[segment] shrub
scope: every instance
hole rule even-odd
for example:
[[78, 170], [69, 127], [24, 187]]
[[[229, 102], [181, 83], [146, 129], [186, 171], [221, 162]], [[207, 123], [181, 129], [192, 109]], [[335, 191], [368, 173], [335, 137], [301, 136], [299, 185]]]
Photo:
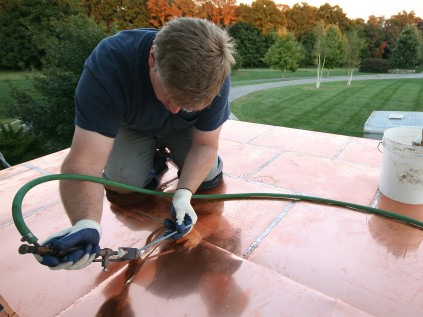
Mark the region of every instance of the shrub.
[[[0, 125], [0, 148], [1, 152], [4, 156], [5, 160], [11, 165], [13, 165], [31, 160], [36, 158], [43, 154], [43, 147], [40, 141], [35, 137], [25, 132], [22, 126], [14, 129], [10, 123], [6, 125]], [[3, 164], [0, 164], [0, 169], [4, 168]]]
[[5, 110], [9, 117], [17, 118], [25, 124], [27, 131], [43, 142], [44, 154], [48, 154], [66, 148], [70, 146], [74, 129], [74, 93], [86, 59], [98, 42], [106, 36], [103, 30], [91, 19], [81, 14], [69, 17], [67, 20], [56, 22], [56, 35], [50, 38], [45, 58], [46, 62], [41, 73], [32, 76], [32, 86], [25, 89], [12, 89], [12, 95], [15, 101], [9, 105], [5, 105]]
[[388, 73], [389, 69], [391, 69], [391, 64], [389, 60], [380, 58], [367, 58], [362, 60], [360, 68], [360, 72], [364, 72], [383, 73]]
[[394, 48], [392, 52], [391, 60], [392, 64], [395, 68], [404, 69], [414, 69], [417, 64], [421, 61], [422, 55], [422, 37], [417, 26], [413, 25], [407, 25], [399, 36], [395, 44]]

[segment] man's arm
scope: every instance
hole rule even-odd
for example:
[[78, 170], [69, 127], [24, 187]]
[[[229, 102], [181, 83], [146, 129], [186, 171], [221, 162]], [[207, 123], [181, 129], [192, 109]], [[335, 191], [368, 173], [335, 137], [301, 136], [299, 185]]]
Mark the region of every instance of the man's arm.
[[[60, 190], [64, 206], [71, 222], [72, 226], [50, 236], [43, 244], [54, 248], [62, 252], [55, 255], [35, 255], [38, 261], [54, 270], [63, 269], [72, 270], [81, 269], [90, 264], [96, 257], [100, 249], [99, 244], [102, 230], [100, 225], [104, 187], [100, 184], [83, 181], [63, 180], [60, 183]], [[92, 176], [101, 177], [102, 171], [105, 165], [113, 144], [113, 139], [76, 127], [70, 151], [62, 165], [61, 173], [72, 174], [83, 174]]]
[[192, 195], [204, 180], [208, 174], [213, 164], [217, 158], [219, 136], [221, 127], [211, 132], [205, 132], [198, 130], [194, 130], [193, 141], [184, 163], [175, 194], [172, 201], [171, 212], [175, 222], [171, 223], [165, 220], [165, 226], [171, 229], [176, 229], [179, 233], [174, 238], [179, 238], [188, 233], [197, 220], [197, 216], [190, 202]]
[[[85, 130], [76, 126], [71, 148], [69, 153], [62, 165], [61, 172], [65, 174], [81, 174], [99, 177], [102, 177], [102, 172], [105, 166], [114, 142], [113, 138], [106, 137], [98, 133]], [[104, 192], [104, 186], [96, 183], [70, 180], [62, 180], [60, 183], [60, 190], [63, 203], [71, 223], [74, 224], [78, 221], [84, 219], [89, 219], [100, 223], [102, 212]]]
[[195, 129], [194, 132], [192, 144], [184, 163], [178, 184], [178, 188], [184, 188], [188, 189], [193, 193], [197, 190], [208, 174], [217, 157], [219, 138], [221, 127], [213, 131], [202, 131]]

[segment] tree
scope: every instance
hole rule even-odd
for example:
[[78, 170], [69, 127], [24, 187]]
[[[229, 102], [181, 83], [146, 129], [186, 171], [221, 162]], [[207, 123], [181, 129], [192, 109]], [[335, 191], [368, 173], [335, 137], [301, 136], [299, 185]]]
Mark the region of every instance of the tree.
[[272, 38], [269, 36], [264, 36], [260, 35], [260, 31], [255, 27], [247, 23], [243, 22], [238, 22], [230, 26], [229, 30], [228, 30], [230, 34], [234, 39], [236, 43], [238, 59], [240, 63], [240, 67], [256, 67], [264, 65], [262, 61], [268, 49], [272, 43]]
[[414, 68], [422, 58], [422, 39], [421, 35], [419, 31], [415, 25], [407, 25], [403, 30], [399, 36], [396, 42], [393, 50], [391, 60], [393, 68], [394, 67], [402, 69], [414, 69]]
[[262, 34], [269, 34], [283, 26], [285, 18], [283, 13], [276, 6], [275, 2], [271, 0], [257, 0], [251, 3], [252, 12], [253, 16], [251, 17], [252, 21], [250, 23], [261, 31]]
[[197, 13], [198, 10], [196, 4], [191, 0], [176, 0], [173, 2], [173, 6], [175, 10], [174, 13], [177, 13], [177, 16], [184, 17], [194, 17], [198, 14]]
[[174, 11], [174, 8], [173, 8], [168, 0], [148, 0], [148, 7], [151, 13], [151, 17], [150, 22], [154, 27], [159, 28], [164, 27], [165, 23], [172, 19]]
[[[152, 27], [151, 22], [150, 24], [151, 14], [147, 4], [148, 0], [122, 0], [122, 6], [119, 12], [119, 17], [116, 23], [117, 28], [121, 30], [123, 29], [146, 28]], [[189, 1], [193, 0], [186, 0]]]
[[342, 66], [345, 58], [346, 45], [346, 41], [345, 37], [342, 33], [337, 25], [330, 24], [326, 28], [325, 32], [326, 52], [326, 66], [329, 74], [329, 69], [336, 67]]
[[54, 33], [54, 22], [59, 21], [70, 15], [78, 14], [78, 8], [71, 5], [69, 1], [61, 0], [42, 1], [24, 0], [16, 0], [14, 1], [2, 1], [0, 5], [0, 44], [0, 68], [7, 69], [17, 69], [40, 68], [42, 64], [45, 53], [45, 47], [48, 43], [47, 39]]
[[351, 85], [354, 68], [358, 68], [361, 63], [361, 54], [366, 44], [364, 38], [360, 37], [360, 36], [357, 30], [353, 30], [348, 32], [346, 37], [347, 39], [347, 43], [345, 60], [345, 64], [349, 69], [349, 78], [347, 84], [349, 86]]
[[250, 22], [252, 21], [249, 21], [251, 16], [252, 16], [252, 10], [251, 6], [243, 3], [240, 3], [236, 9], [236, 11], [235, 13], [237, 17], [237, 22], [251, 23]]
[[388, 51], [385, 55], [386, 58], [389, 58], [389, 52], [391, 52], [399, 36], [406, 25], [416, 25], [420, 19], [416, 17], [414, 11], [407, 13], [406, 11], [402, 11], [386, 20], [384, 28], [385, 30], [385, 39]]
[[79, 0], [86, 14], [94, 19], [99, 25], [103, 26], [108, 34], [114, 33], [115, 30], [119, 24], [124, 24], [122, 22], [124, 14], [125, 15], [128, 4], [131, 5], [125, 0]]
[[320, 20], [324, 21], [326, 25], [331, 24], [337, 25], [341, 30], [345, 32], [349, 28], [351, 24], [345, 13], [343, 12], [342, 8], [337, 5], [333, 6], [332, 6], [328, 3], [326, 3], [319, 7], [319, 8], [317, 12], [317, 15]]
[[90, 18], [83, 14], [80, 14], [55, 23], [56, 34], [47, 40], [50, 44], [46, 51], [46, 62], [41, 74], [33, 77], [33, 88], [28, 91], [15, 89], [13, 95], [16, 101], [7, 107], [9, 115], [20, 119], [25, 124], [28, 133], [36, 137], [43, 145], [44, 155], [53, 152], [69, 147], [74, 129], [74, 93], [86, 59], [98, 42], [106, 36], [105, 32]]
[[236, 8], [236, 0], [209, 0], [210, 2], [210, 20], [217, 25], [222, 25], [227, 26], [236, 20], [236, 14], [235, 16]]
[[299, 42], [302, 46], [304, 50], [304, 55], [302, 61], [301, 66], [310, 66], [315, 65], [315, 57], [313, 51], [316, 41], [316, 34], [312, 31], [310, 31], [304, 34]]
[[317, 12], [317, 8], [309, 5], [304, 2], [300, 6], [298, 3], [293, 6], [292, 9], [285, 11], [285, 15], [287, 20], [287, 29], [295, 34], [297, 40], [302, 41], [303, 36], [310, 32], [314, 29], [318, 22]]
[[201, 18], [209, 20], [212, 20], [212, 18], [214, 14], [214, 8], [212, 2], [209, 0], [196, 0], [196, 3], [198, 7], [199, 5], [198, 12], [198, 17]]
[[0, 170], [9, 166], [10, 165], [14, 165], [34, 159], [43, 155], [42, 148], [42, 141], [31, 135], [25, 131], [23, 126], [15, 128], [10, 124], [0, 124], [0, 147], [2, 154], [0, 151]]
[[283, 11], [279, 10], [277, 6], [274, 1], [270, 0], [257, 0], [253, 2], [250, 7], [244, 4], [240, 4], [237, 11], [238, 21], [247, 23], [255, 27], [260, 30], [261, 34], [269, 34], [281, 28], [285, 25], [285, 17]]
[[292, 33], [288, 33], [283, 37], [277, 37], [273, 45], [269, 49], [264, 58], [265, 63], [271, 66], [271, 68], [278, 69], [284, 73], [287, 71], [295, 72], [298, 69], [300, 61], [303, 56], [303, 49], [300, 43], [297, 42], [294, 35]]
[[326, 44], [326, 34], [324, 22], [320, 21], [316, 26], [313, 31], [314, 36], [315, 40], [314, 47], [313, 51], [316, 58], [317, 73], [316, 88], [319, 88], [321, 82], [322, 74], [325, 64], [327, 51]]
[[378, 58], [382, 58], [385, 54], [386, 43], [385, 40], [385, 31], [383, 27], [385, 23], [385, 19], [382, 17], [377, 18], [377, 17], [373, 15], [369, 17], [367, 23], [365, 26], [364, 31], [366, 39], [367, 45], [367, 53], [365, 57]]

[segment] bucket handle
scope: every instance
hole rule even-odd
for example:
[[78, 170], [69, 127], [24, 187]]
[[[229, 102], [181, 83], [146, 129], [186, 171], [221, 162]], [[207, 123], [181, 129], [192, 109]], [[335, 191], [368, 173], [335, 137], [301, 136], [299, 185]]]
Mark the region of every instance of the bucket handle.
[[382, 141], [380, 141], [377, 146], [378, 151], [381, 153], [383, 153], [380, 148], [380, 146], [382, 143]]

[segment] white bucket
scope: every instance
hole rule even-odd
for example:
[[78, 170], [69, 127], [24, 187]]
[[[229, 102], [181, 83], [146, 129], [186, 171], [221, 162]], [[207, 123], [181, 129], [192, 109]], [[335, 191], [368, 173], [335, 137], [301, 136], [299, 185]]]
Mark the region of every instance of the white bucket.
[[423, 146], [412, 145], [414, 142], [422, 140], [422, 127], [396, 127], [385, 130], [382, 141], [383, 147], [382, 164], [379, 188], [384, 195], [396, 201], [409, 204], [423, 204]]

